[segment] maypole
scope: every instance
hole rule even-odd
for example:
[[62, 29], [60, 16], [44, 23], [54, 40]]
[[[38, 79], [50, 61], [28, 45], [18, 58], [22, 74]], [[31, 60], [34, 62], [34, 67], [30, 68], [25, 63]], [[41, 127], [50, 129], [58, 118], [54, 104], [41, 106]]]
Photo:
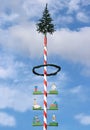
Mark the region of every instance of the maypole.
[[[47, 3], [42, 17], [37, 24], [37, 30], [38, 32], [43, 34], [44, 36], [44, 53], [43, 51], [44, 55], [44, 64], [42, 65], [40, 65], [33, 67], [33, 73], [39, 76], [43, 76], [44, 78], [44, 83], [43, 81], [44, 88], [43, 92], [37, 90], [38, 87], [36, 85], [33, 94], [36, 95], [44, 94], [44, 98], [43, 105], [44, 103], [43, 107], [45, 108], [41, 109], [43, 108], [37, 104], [36, 99], [34, 99], [34, 103], [33, 110], [43, 110], [43, 126], [43, 130], [47, 130], [47, 126], [58, 126], [58, 124], [56, 121], [55, 123], [56, 117], [54, 114], [52, 117], [52, 122], [48, 124], [47, 125], [47, 94], [57, 94], [59, 93], [56, 90], [56, 88], [54, 84], [53, 83], [52, 90], [48, 93], [47, 92], [47, 76], [51, 76], [55, 75], [60, 71], [61, 67], [54, 64], [48, 64], [47, 61], [47, 33], [53, 34], [54, 30], [55, 32], [54, 25], [52, 23], [53, 20], [52, 19], [50, 16], [47, 6]], [[35, 116], [33, 120], [33, 126], [42, 126], [42, 125], [39, 120], [38, 117], [39, 116]], [[50, 108], [48, 110], [58, 110], [58, 106], [56, 101], [54, 101], [54, 103], [50, 105]], [[48, 74], [47, 72], [47, 68], [48, 66], [53, 67], [57, 69], [55, 72], [51, 73]], [[44, 67], [44, 69], [43, 74], [38, 73], [36, 70], [37, 69], [42, 68], [40, 67]]]

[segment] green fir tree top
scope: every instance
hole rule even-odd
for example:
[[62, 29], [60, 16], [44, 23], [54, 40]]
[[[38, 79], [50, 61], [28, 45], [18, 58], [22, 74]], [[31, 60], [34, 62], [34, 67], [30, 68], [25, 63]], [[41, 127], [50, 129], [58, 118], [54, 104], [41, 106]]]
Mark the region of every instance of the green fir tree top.
[[51, 34], [55, 31], [54, 26], [52, 23], [53, 20], [52, 19], [49, 13], [47, 6], [47, 3], [46, 6], [44, 10], [43, 15], [42, 17], [36, 25], [37, 25], [37, 30], [38, 32], [43, 34], [46, 35], [48, 34], [46, 33], [50, 33]]

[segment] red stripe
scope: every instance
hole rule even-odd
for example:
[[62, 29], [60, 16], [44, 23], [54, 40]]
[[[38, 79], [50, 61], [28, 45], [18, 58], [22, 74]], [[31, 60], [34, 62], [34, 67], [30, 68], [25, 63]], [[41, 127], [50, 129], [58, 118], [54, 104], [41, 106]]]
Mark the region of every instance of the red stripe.
[[44, 95], [47, 96], [47, 93], [44, 89]]
[[47, 102], [45, 100], [44, 103], [45, 107], [47, 107]]
[[47, 119], [47, 114], [44, 110], [44, 115]]
[[45, 70], [44, 69], [44, 74], [47, 75], [47, 71]]
[[47, 52], [44, 48], [44, 53], [47, 57]]
[[47, 125], [44, 121], [44, 126], [47, 130]]
[[47, 102], [45, 100], [44, 103], [45, 107], [47, 107]]
[[47, 46], [47, 37], [44, 37], [44, 45]]
[[48, 62], [44, 60], [44, 65], [48, 64], [46, 63]]
[[47, 82], [48, 81], [44, 80], [44, 85], [47, 86]]

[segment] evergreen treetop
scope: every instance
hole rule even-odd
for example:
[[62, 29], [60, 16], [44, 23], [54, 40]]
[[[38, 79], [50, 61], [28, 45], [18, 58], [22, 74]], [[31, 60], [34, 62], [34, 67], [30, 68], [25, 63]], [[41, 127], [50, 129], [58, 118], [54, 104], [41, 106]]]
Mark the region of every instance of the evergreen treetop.
[[48, 34], [46, 33], [50, 33], [51, 34], [55, 31], [54, 26], [52, 23], [53, 20], [52, 19], [49, 13], [47, 6], [47, 3], [46, 6], [44, 10], [43, 15], [42, 17], [36, 25], [37, 25], [37, 30], [38, 32], [43, 34], [46, 35]]

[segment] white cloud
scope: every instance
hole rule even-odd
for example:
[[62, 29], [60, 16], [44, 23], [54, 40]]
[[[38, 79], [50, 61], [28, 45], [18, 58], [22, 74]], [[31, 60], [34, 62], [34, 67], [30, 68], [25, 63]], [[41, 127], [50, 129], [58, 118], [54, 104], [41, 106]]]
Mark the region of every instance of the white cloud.
[[11, 74], [11, 69], [10, 68], [6, 69], [5, 69], [2, 67], [0, 67], [0, 78], [5, 78], [9, 77], [10, 74], [11, 76], [10, 72]]
[[70, 89], [70, 92], [73, 94], [80, 94], [82, 91], [82, 86], [78, 85], [80, 86], [73, 87], [75, 88]]
[[14, 127], [16, 125], [16, 121], [14, 117], [10, 115], [6, 114], [8, 113], [0, 112], [0, 124], [1, 126], [5, 126]]
[[13, 74], [13, 71], [11, 67], [6, 68], [0, 67], [0, 78], [11, 78]]
[[[25, 12], [28, 17], [29, 15], [29, 19], [32, 18], [41, 16], [47, 2], [50, 6], [53, 2], [56, 2], [53, 0], [54, 1], [50, 0], [34, 0], [36, 1], [31, 0], [27, 0], [23, 2], [22, 7]], [[58, 1], [57, 0], [57, 2], [58, 2]], [[32, 7], [33, 7], [33, 8], [32, 9]]]
[[4, 13], [0, 13], [0, 27], [1, 27], [6, 24], [7, 24], [7, 22], [11, 24], [13, 24], [17, 22], [19, 17], [19, 15], [15, 13], [8, 15]]
[[77, 115], [76, 114], [75, 119], [76, 119], [83, 125], [90, 125], [90, 115], [86, 115], [82, 113], [81, 113]]
[[83, 12], [78, 12], [76, 17], [77, 17], [78, 20], [85, 23], [88, 23], [90, 20], [89, 16], [88, 16]]
[[8, 15], [4, 13], [2, 14], [0, 14], [0, 18], [3, 22], [6, 21], [13, 21], [14, 19], [14, 22], [17, 17], [18, 19], [18, 14], [12, 14]]
[[84, 28], [83, 28], [78, 31], [71, 31], [67, 29], [63, 29], [59, 31], [56, 31], [51, 39], [51, 36], [49, 39], [49, 44], [48, 42], [49, 48], [49, 53], [53, 54], [57, 54], [68, 60], [70, 60], [74, 62], [84, 64], [82, 65], [90, 66], [90, 59], [89, 61], [90, 53], [90, 48], [89, 50], [90, 44], [89, 45], [90, 41], [89, 35], [90, 31], [90, 28], [88, 27]]
[[89, 94], [90, 90], [88, 87], [88, 86], [79, 85], [74, 87], [73, 87], [68, 90], [69, 96], [70, 94], [73, 98], [74, 99], [78, 101], [83, 102], [89, 101], [89, 96], [90, 98]]
[[64, 26], [73, 22], [73, 17], [69, 16], [59, 16], [58, 18], [57, 16], [56, 22], [62, 24], [60, 25], [64, 25]]
[[[77, 31], [72, 31], [68, 29], [63, 29], [56, 31], [53, 35], [53, 36], [48, 35], [48, 47], [49, 55], [56, 54], [57, 54], [62, 57], [68, 60], [70, 60], [76, 63], [80, 63], [86, 66], [90, 66], [90, 59], [89, 61], [90, 53], [90, 36], [89, 38], [90, 31], [90, 27], [84, 27]], [[23, 25], [19, 25], [11, 28], [7, 31], [0, 30], [0, 35], [3, 37], [0, 37], [1, 44], [2, 43], [4, 43], [3, 46], [8, 48], [12, 48], [14, 51], [21, 52], [25, 55], [26, 54], [32, 56], [30, 57], [37, 56], [37, 58], [43, 55], [43, 35], [39, 34], [36, 32], [36, 28], [34, 24], [25, 24]]]
[[13, 89], [8, 87], [0, 87], [0, 108], [2, 109], [7, 108], [11, 108], [17, 111], [23, 112], [31, 109], [32, 108], [32, 104], [33, 96], [31, 96], [31, 92], [29, 95], [29, 92], [24, 92], [20, 89], [21, 90], [17, 89]]
[[17, 74], [16, 70], [16, 66], [14, 61], [13, 56], [9, 55], [10, 54], [7, 55], [6, 53], [2, 52], [0, 56], [0, 78], [2, 79], [6, 79], [11, 78], [9, 79], [14, 79]]
[[[11, 48], [16, 51], [19, 52], [24, 52], [25, 54], [32, 55], [32, 56], [36, 55], [37, 52], [38, 56], [40, 56], [42, 52], [39, 50], [43, 50], [41, 48], [44, 46], [40, 43], [44, 42], [41, 40], [42, 36], [37, 34], [35, 27], [34, 29], [33, 24], [27, 24], [25, 25], [16, 26], [11, 28], [10, 29], [10, 30], [3, 32], [5, 31], [1, 31], [1, 33], [2, 37], [0, 37], [0, 41], [3, 43], [6, 43], [5, 46], [6, 47], [8, 48], [6, 49]], [[2, 38], [3, 36], [5, 36], [3, 37], [8, 39], [6, 40]], [[8, 38], [11, 37], [10, 39]]]
[[68, 4], [68, 8], [69, 8], [68, 12], [70, 12], [70, 13], [74, 11], [78, 11], [80, 7], [79, 3], [80, 5], [80, 0], [70, 0]]
[[[34, 1], [30, 0], [32, 1], [27, 0], [29, 1], [25, 1], [23, 4], [23, 8], [26, 12], [26, 13], [29, 17], [33, 17], [37, 16], [38, 13], [40, 16], [41, 12], [41, 7], [43, 7], [39, 4], [38, 0]], [[32, 7], [34, 8], [31, 8]]]

